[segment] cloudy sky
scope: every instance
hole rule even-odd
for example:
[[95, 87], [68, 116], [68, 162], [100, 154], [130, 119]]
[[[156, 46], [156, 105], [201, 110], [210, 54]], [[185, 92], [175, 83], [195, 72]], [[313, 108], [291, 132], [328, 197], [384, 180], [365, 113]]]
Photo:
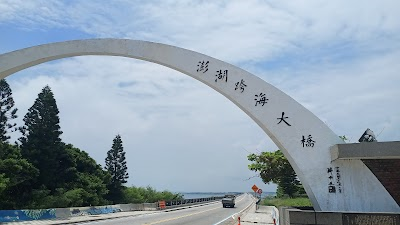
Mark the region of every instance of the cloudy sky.
[[[97, 38], [123, 38], [164, 43], [199, 52], [243, 68], [284, 91], [314, 113], [338, 135], [345, 135], [354, 143], [368, 127], [374, 131], [379, 141], [400, 141], [400, 0], [366, 1], [269, 1], [265, 0], [227, 1], [136, 1], [126, 0], [106, 1], [0, 0], [0, 54], [36, 45], [69, 40]], [[264, 184], [259, 178], [252, 178], [255, 174], [247, 169], [247, 154], [265, 151], [273, 151], [278, 149], [265, 133], [243, 112], [227, 99], [207, 86], [185, 75], [159, 65], [138, 60], [106, 56], [83, 56], [48, 62], [19, 72], [7, 77], [18, 109], [20, 126], [23, 117], [43, 87], [48, 84], [53, 90], [59, 107], [63, 141], [86, 151], [102, 166], [116, 134], [122, 135], [130, 176], [128, 185], [143, 186], [149, 185], [157, 189], [178, 192], [203, 191], [250, 191], [253, 183], [266, 191], [275, 191], [276, 186]]]

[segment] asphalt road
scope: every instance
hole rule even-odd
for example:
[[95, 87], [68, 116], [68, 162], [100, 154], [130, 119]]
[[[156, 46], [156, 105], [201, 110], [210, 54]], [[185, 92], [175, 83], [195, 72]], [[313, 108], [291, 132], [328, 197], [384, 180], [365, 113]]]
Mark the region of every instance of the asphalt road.
[[[236, 198], [236, 204], [234, 208], [223, 208], [221, 202], [218, 202], [207, 205], [167, 212], [160, 212], [152, 214], [146, 214], [138, 216], [113, 219], [82, 223], [76, 223], [83, 225], [146, 225], [153, 225], [157, 224], [164, 225], [191, 224], [189, 225], [212, 225], [217, 224], [224, 225], [234, 221], [231, 216], [243, 210], [253, 202], [253, 198], [249, 194], [245, 194]], [[224, 219], [229, 218], [228, 221]]]

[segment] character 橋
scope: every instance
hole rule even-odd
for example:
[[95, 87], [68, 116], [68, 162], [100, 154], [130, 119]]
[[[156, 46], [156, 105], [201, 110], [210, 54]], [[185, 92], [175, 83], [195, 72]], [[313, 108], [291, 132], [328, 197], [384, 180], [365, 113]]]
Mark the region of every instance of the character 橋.
[[312, 136], [310, 135], [309, 134], [307, 139], [306, 140], [304, 135], [303, 134], [302, 138], [301, 143], [302, 141], [303, 148], [306, 147], [314, 147], [314, 145], [316, 141], [312, 140]]

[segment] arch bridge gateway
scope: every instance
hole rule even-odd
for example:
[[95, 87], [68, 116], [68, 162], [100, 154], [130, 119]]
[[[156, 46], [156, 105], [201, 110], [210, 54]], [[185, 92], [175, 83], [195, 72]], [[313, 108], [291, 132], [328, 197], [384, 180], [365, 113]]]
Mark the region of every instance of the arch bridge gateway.
[[319, 119], [312, 113], [286, 94], [258, 77], [235, 66], [200, 53], [164, 44], [143, 41], [122, 39], [87, 39], [53, 43], [31, 47], [7, 53], [0, 55], [0, 78], [4, 78], [18, 71], [49, 61], [70, 57], [88, 55], [120, 56], [143, 60], [159, 64], [174, 69], [200, 81], [223, 95], [235, 104], [256, 122], [282, 151], [287, 158], [297, 174], [313, 204], [315, 210], [320, 211], [386, 212], [400, 212], [400, 207], [391, 195], [364, 163], [360, 159], [348, 160], [331, 160], [330, 147], [345, 143]]

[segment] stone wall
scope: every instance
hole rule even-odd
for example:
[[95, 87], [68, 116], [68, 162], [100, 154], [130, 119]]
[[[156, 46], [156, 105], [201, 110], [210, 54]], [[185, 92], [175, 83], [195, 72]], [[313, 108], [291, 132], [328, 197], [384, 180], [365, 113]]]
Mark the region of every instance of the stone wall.
[[394, 199], [400, 207], [400, 159], [363, 159], [364, 164], [366, 165], [382, 184]]

